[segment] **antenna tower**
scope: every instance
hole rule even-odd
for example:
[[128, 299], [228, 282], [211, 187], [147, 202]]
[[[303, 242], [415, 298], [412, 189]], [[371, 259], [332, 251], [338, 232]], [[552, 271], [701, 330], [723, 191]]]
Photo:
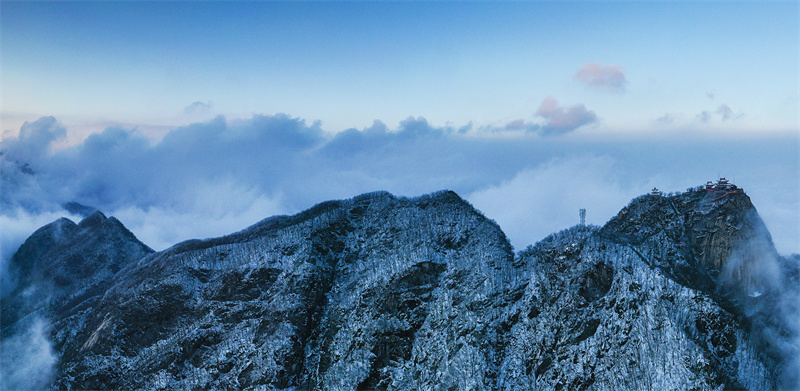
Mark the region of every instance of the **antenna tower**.
[[585, 223], [586, 209], [581, 208], [579, 211], [580, 219], [580, 225], [585, 226]]

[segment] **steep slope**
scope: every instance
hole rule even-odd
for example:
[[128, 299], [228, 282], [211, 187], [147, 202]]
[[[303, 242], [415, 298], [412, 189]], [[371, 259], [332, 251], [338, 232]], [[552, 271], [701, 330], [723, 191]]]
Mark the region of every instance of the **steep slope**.
[[[745, 194], [698, 190], [676, 195], [645, 195], [634, 200], [603, 228], [578, 226], [557, 233], [515, 255], [500, 228], [451, 191], [409, 199], [382, 192], [323, 203], [297, 215], [272, 217], [240, 232], [216, 239], [186, 241], [156, 254], [125, 234], [89, 247], [88, 240], [75, 242], [77, 227], [119, 223], [93, 215], [77, 226], [60, 220], [36, 232], [15, 256], [23, 278], [17, 296], [38, 281], [55, 281], [57, 276], [70, 276], [58, 299], [51, 302], [88, 303], [92, 305], [50, 305], [54, 345], [59, 357], [53, 389], [309, 389], [332, 390], [609, 389], [767, 389], [796, 387], [797, 325], [791, 321], [797, 312], [798, 260], [779, 257], [753, 205]], [[71, 264], [90, 264], [88, 277], [65, 268]], [[69, 254], [82, 254], [84, 261], [72, 262]]]
[[779, 256], [772, 242], [772, 238], [748, 196], [742, 192], [726, 190], [697, 188], [677, 196], [646, 195], [635, 200], [604, 227], [602, 235], [613, 242], [627, 246], [646, 264], [659, 270], [685, 286], [696, 289], [711, 297], [728, 312], [740, 318], [741, 327], [749, 333], [768, 366], [775, 369], [773, 377], [781, 388], [799, 388], [800, 382], [797, 371], [800, 367], [797, 361], [800, 336], [800, 286], [798, 282], [800, 262]]
[[486, 384], [482, 376], [494, 365], [494, 349], [486, 340], [496, 312], [488, 303], [502, 288], [514, 255], [501, 229], [450, 191], [409, 200], [378, 192], [350, 200], [324, 203], [298, 216], [273, 218], [237, 234], [210, 241], [191, 241], [143, 259], [137, 267], [124, 270], [89, 317], [64, 319], [54, 328], [73, 332], [58, 342], [62, 355], [58, 389], [150, 388], [279, 388], [324, 389], [425, 388], [438, 383], [444, 388]]
[[779, 258], [766, 227], [746, 194], [694, 189], [679, 196], [647, 195], [637, 198], [604, 227], [602, 234], [616, 243], [627, 245], [638, 253], [644, 261], [665, 271], [684, 285], [723, 297], [738, 300], [757, 291], [765, 291], [768, 277], [761, 274], [762, 265], [772, 263]]
[[785, 267], [792, 262], [777, 256], [769, 235], [748, 196], [742, 193], [695, 190], [675, 196], [647, 195], [637, 198], [602, 228], [575, 227], [553, 235], [520, 253], [520, 262], [527, 264], [531, 277], [519, 299], [507, 311], [510, 342], [503, 355], [506, 389], [790, 389], [799, 387], [794, 373], [798, 331], [787, 314], [797, 316], [797, 268]]
[[19, 328], [18, 322], [35, 311], [50, 317], [64, 317], [71, 313], [90, 308], [107, 287], [114, 275], [123, 268], [154, 251], [142, 243], [115, 218], [107, 218], [100, 211], [96, 211], [77, 224], [66, 218], [60, 219], [39, 229], [27, 239], [11, 259], [9, 268], [16, 281], [15, 289], [2, 299], [2, 319], [3, 335], [8, 334]]

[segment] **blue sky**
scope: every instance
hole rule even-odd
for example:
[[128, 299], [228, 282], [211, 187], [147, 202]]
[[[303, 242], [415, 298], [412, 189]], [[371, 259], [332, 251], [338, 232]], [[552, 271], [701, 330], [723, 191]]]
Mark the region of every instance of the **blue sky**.
[[[2, 11], [3, 130], [17, 131], [22, 122], [51, 114], [71, 124], [97, 121], [149, 125], [182, 125], [206, 117], [187, 115], [184, 109], [194, 102], [210, 103], [206, 116], [221, 114], [231, 118], [246, 118], [255, 113], [286, 113], [321, 122], [327, 131], [368, 127], [375, 118], [393, 126], [410, 115], [423, 116], [435, 124], [498, 125], [517, 119], [532, 120], [540, 102], [550, 95], [565, 104], [582, 103], [598, 114], [600, 129], [641, 131], [653, 127], [657, 119], [670, 114], [674, 126], [690, 126], [697, 115], [726, 104], [739, 118], [725, 126], [750, 131], [785, 131], [797, 128], [798, 3], [680, 2], [635, 3], [621, 2], [562, 3], [554, 2], [464, 3], [324, 2], [3, 2]], [[577, 71], [588, 62], [621, 66], [627, 81], [624, 93], [609, 94], [573, 80]]]
[[[410, 197], [446, 188], [453, 189], [501, 225], [517, 250], [577, 221], [577, 209], [586, 207], [588, 222], [601, 225], [634, 197], [656, 186], [668, 192], [685, 190], [721, 175], [731, 177], [748, 191], [782, 253], [800, 252], [800, 195], [798, 2], [336, 2], [5, 2], [0, 3], [2, 159], [1, 223], [4, 227], [2, 258], [6, 258], [31, 231], [58, 215], [61, 202], [79, 201], [118, 217], [148, 244], [160, 250], [183, 239], [224, 235], [274, 214], [295, 213], [321, 201], [382, 189]], [[24, 163], [38, 174], [21, 174]]]

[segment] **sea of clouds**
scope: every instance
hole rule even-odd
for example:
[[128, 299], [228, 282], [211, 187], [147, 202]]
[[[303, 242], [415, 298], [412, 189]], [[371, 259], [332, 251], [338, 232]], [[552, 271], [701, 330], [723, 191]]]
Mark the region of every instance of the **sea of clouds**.
[[[57, 149], [71, 133], [51, 116], [23, 124], [17, 136], [4, 139], [0, 145], [0, 229], [0, 289], [5, 296], [14, 286], [7, 264], [23, 241], [38, 228], [60, 217], [81, 219], [63, 209], [63, 203], [74, 202], [93, 207], [121, 220], [140, 240], [159, 251], [186, 239], [213, 237], [235, 232], [272, 215], [295, 213], [326, 200], [348, 198], [366, 192], [386, 190], [400, 196], [414, 196], [451, 188], [499, 224], [517, 250], [579, 222], [578, 209], [587, 208], [587, 223], [602, 225], [635, 197], [656, 187], [665, 192], [683, 191], [721, 175], [734, 179], [750, 196], [771, 233], [780, 254], [800, 253], [798, 139], [793, 135], [754, 137], [697, 134], [687, 131], [668, 134], [603, 135], [575, 130], [594, 120], [593, 114], [578, 106], [564, 109], [554, 100], [541, 107], [549, 116], [544, 124], [514, 123], [502, 128], [434, 126], [421, 117], [411, 117], [392, 128], [377, 120], [368, 128], [329, 133], [320, 124], [283, 114], [254, 116], [245, 120], [228, 120], [222, 117], [173, 129], [160, 139], [152, 138], [135, 128], [112, 127]], [[12, 368], [21, 360], [4, 362], [0, 385], [35, 389], [46, 383], [56, 359], [45, 336], [49, 326], [46, 319], [35, 318], [26, 330], [2, 341], [3, 360], [10, 359], [7, 351], [25, 351], [26, 366], [44, 375], [34, 378]]]
[[634, 197], [657, 187], [665, 192], [680, 191], [723, 175], [745, 188], [769, 228], [780, 253], [800, 252], [798, 220], [800, 186], [797, 137], [783, 135], [757, 138], [694, 135], [690, 133], [632, 137], [594, 136], [590, 132], [570, 131], [554, 136], [532, 130], [433, 126], [421, 117], [410, 117], [392, 129], [378, 120], [366, 129], [349, 129], [334, 134], [324, 131], [319, 123], [282, 114], [254, 116], [246, 120], [229, 121], [222, 117], [177, 128], [156, 141], [134, 128], [110, 127], [66, 148], [52, 148], [69, 133], [53, 116], [24, 124], [17, 137], [1, 141], [0, 221], [3, 225], [2, 256], [5, 261], [34, 229], [64, 213], [61, 205], [72, 200], [117, 217], [144, 242], [158, 251], [185, 239], [217, 236], [236, 231], [271, 215], [296, 213], [324, 200], [345, 198], [382, 189], [402, 196], [413, 196], [451, 188], [501, 225], [518, 249], [578, 222], [578, 209], [587, 208], [587, 222], [602, 225]]

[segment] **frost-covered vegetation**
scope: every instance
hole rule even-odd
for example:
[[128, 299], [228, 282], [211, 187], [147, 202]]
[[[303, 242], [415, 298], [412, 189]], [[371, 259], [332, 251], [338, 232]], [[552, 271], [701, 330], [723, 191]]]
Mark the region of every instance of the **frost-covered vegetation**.
[[[501, 229], [454, 193], [445, 191], [408, 200], [381, 192], [321, 204], [298, 215], [273, 217], [227, 237], [184, 242], [157, 254], [143, 246], [133, 259], [114, 249], [139, 244], [131, 235], [101, 235], [81, 242], [116, 266], [74, 280], [70, 300], [38, 304], [52, 321], [53, 346], [57, 356], [53, 389], [255, 389], [394, 390], [647, 389], [769, 389], [793, 385], [787, 361], [796, 332], [782, 315], [767, 310], [772, 302], [793, 308], [777, 278], [797, 279], [797, 260], [779, 258], [750, 201], [743, 195], [712, 202], [714, 195], [693, 188], [685, 194], [639, 196], [604, 227], [578, 226], [563, 230], [514, 255]], [[17, 256], [18, 264], [37, 263], [47, 240]], [[22, 284], [19, 291], [40, 285], [32, 280]], [[769, 258], [754, 265], [756, 255]]]

